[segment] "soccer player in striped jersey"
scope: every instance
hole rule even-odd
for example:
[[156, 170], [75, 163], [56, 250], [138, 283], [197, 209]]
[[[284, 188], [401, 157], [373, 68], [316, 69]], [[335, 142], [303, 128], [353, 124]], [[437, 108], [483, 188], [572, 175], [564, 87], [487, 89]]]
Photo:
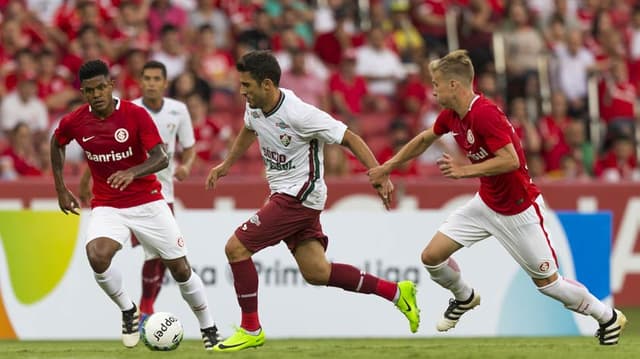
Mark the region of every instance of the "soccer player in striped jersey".
[[[419, 323], [419, 310], [416, 305], [415, 285], [412, 281], [390, 282], [361, 271], [351, 265], [328, 262], [325, 252], [329, 240], [323, 232], [319, 216], [325, 205], [327, 190], [323, 177], [323, 147], [325, 143], [338, 143], [350, 149], [367, 168], [378, 166], [377, 161], [364, 141], [343, 124], [317, 108], [302, 101], [292, 91], [279, 87], [281, 71], [278, 63], [272, 54], [266, 51], [254, 51], [243, 56], [236, 65], [240, 75], [240, 90], [247, 103], [243, 125], [224, 161], [210, 170], [206, 183], [207, 188], [213, 189], [219, 179], [227, 174], [230, 168], [257, 138], [266, 168], [266, 176], [271, 192], [268, 202], [254, 215], [238, 227], [226, 244], [225, 250], [233, 275], [235, 288], [242, 315], [240, 328], [230, 337], [214, 347], [214, 351], [229, 352], [264, 345], [265, 337], [258, 315], [258, 275], [252, 259], [254, 253], [283, 241], [287, 244], [305, 280], [310, 284], [338, 287], [348, 291], [377, 295], [394, 303], [409, 321], [411, 331], [416, 333]], [[375, 187], [384, 204], [388, 207], [393, 187], [388, 178]]]

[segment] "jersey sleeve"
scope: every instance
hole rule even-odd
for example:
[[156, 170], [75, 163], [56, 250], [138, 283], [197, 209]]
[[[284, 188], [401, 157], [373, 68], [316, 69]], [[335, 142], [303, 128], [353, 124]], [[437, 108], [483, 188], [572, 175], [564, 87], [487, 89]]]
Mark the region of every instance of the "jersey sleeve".
[[441, 136], [449, 132], [450, 132], [448, 121], [450, 117], [450, 114], [446, 111], [441, 111], [437, 117], [434, 123], [433, 127], [433, 131], [437, 136]]
[[477, 124], [476, 130], [479, 135], [484, 138], [487, 145], [492, 153], [512, 142], [511, 138], [511, 134], [514, 130], [504, 113], [494, 106], [486, 106], [481, 109], [477, 115], [477, 119], [475, 123]]
[[71, 117], [72, 113], [68, 115], [64, 116], [60, 122], [55, 130], [53, 135], [61, 146], [65, 146], [74, 139], [73, 135], [71, 132], [72, 126], [70, 126], [70, 122], [72, 121]]
[[248, 104], [247, 103], [244, 115], [244, 124], [246, 128], [253, 131], [254, 130], [252, 125], [251, 124], [251, 111], [249, 108]]
[[326, 143], [341, 143], [347, 128], [345, 124], [337, 120], [325, 112], [321, 110], [309, 105], [306, 116], [302, 116], [303, 119], [294, 124], [302, 137], [308, 139], [316, 138]]
[[180, 145], [184, 148], [189, 148], [195, 146], [195, 137], [191, 117], [187, 108], [186, 105], [181, 105], [181, 112], [180, 121], [178, 127], [177, 134], [179, 141]]
[[138, 119], [138, 126], [139, 136], [143, 146], [146, 151], [150, 151], [154, 147], [159, 144], [162, 144], [163, 142], [156, 125], [151, 117], [148, 112], [144, 109], [138, 106], [131, 106], [131, 111], [134, 118]]

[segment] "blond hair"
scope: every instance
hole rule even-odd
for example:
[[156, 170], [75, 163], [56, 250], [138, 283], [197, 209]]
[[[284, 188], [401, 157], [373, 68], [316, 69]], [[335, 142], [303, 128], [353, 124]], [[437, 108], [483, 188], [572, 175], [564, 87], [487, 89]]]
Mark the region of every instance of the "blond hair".
[[445, 79], [453, 78], [467, 85], [471, 85], [474, 77], [474, 68], [466, 50], [455, 50], [443, 57], [430, 62], [429, 67], [432, 75], [436, 72], [440, 72]]

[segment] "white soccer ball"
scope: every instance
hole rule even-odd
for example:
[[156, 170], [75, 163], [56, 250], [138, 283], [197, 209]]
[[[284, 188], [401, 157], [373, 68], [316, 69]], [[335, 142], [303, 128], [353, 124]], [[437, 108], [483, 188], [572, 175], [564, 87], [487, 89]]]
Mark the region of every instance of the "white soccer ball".
[[148, 317], [143, 323], [141, 336], [144, 343], [149, 349], [154, 350], [168, 351], [176, 349], [182, 341], [184, 332], [182, 325], [176, 316], [171, 313], [165, 312], [156, 312]]

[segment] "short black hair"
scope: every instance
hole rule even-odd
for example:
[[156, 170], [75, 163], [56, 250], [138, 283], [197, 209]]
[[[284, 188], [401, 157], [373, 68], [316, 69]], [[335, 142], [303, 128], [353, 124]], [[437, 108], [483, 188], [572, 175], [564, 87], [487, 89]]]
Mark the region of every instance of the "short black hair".
[[279, 83], [281, 75], [281, 69], [276, 59], [269, 50], [258, 50], [257, 51], [253, 51], [246, 54], [237, 62], [236, 67], [239, 72], [247, 72], [260, 84], [266, 79], [270, 79], [274, 84], [275, 86], [279, 86]]
[[107, 79], [109, 76], [109, 69], [106, 63], [101, 60], [92, 60], [84, 63], [80, 68], [78, 72], [78, 75], [80, 82], [89, 79], [99, 76], [105, 76]]
[[151, 60], [147, 62], [143, 65], [142, 72], [143, 74], [146, 69], [160, 69], [164, 79], [167, 79], [167, 70], [165, 65], [161, 62], [155, 60]]

